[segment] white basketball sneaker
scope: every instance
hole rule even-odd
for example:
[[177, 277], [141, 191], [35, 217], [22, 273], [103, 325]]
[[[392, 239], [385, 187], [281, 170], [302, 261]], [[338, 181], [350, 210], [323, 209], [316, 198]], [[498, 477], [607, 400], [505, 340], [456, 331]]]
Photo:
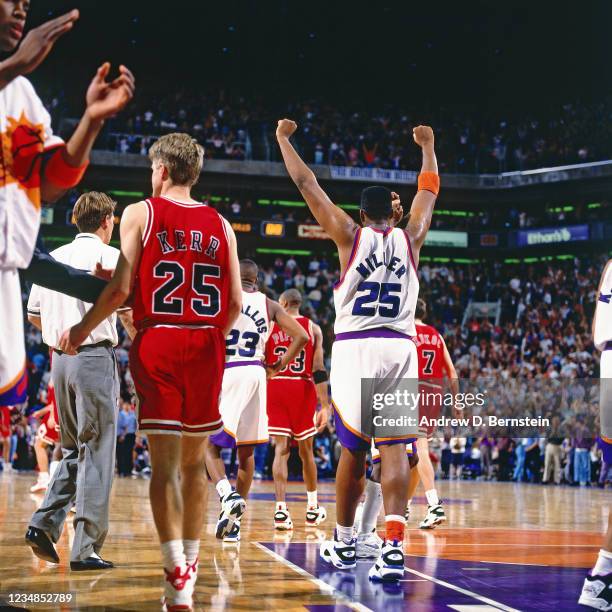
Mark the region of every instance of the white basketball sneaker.
[[287, 531], [293, 529], [293, 525], [288, 509], [284, 509], [277, 507], [274, 516], [274, 529], [281, 531]]
[[369, 571], [369, 579], [376, 582], [393, 582], [398, 581], [403, 578], [404, 572], [404, 563], [403, 542], [393, 541], [384, 541], [380, 555], [375, 564]]
[[349, 543], [338, 540], [335, 531], [333, 540], [327, 540], [320, 545], [320, 557], [328, 563], [339, 569], [351, 569], [356, 567], [356, 539], [353, 537]]
[[428, 506], [428, 510], [425, 517], [418, 527], [421, 529], [434, 529], [438, 525], [447, 520], [441, 503], [434, 506]]
[[589, 572], [585, 579], [580, 597], [578, 601], [579, 604], [603, 611], [612, 611], [612, 573], [605, 575], [594, 575]]
[[223, 539], [232, 529], [234, 523], [240, 520], [246, 509], [246, 501], [235, 491], [233, 491], [221, 499], [221, 512], [216, 527], [216, 539]]
[[239, 543], [241, 538], [240, 525], [240, 521], [235, 521], [232, 526], [231, 530], [224, 536], [223, 541], [224, 544], [228, 544]]
[[50, 480], [48, 472], [40, 472], [37, 479], [36, 483], [29, 488], [32, 493], [46, 491]]
[[357, 535], [356, 546], [356, 554], [357, 558], [372, 558], [376, 559], [380, 554], [382, 549], [383, 541], [377, 534], [374, 528], [371, 533], [359, 534]]
[[169, 612], [185, 612], [193, 609], [193, 595], [195, 588], [195, 584], [197, 573], [192, 570], [193, 566], [187, 565], [183, 567], [175, 567], [172, 572], [164, 569], [165, 574], [164, 593], [162, 601], [162, 610]]
[[319, 525], [325, 521], [327, 517], [326, 511], [324, 507], [318, 505], [316, 506], [308, 506], [306, 513], [306, 517], [305, 522], [306, 526], [311, 527], [315, 527]]

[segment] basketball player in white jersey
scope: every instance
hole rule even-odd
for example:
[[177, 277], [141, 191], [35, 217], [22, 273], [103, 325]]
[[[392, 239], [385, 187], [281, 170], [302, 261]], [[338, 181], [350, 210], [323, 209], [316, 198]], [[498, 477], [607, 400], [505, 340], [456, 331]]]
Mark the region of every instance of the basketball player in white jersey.
[[[607, 263], [601, 278], [598, 293], [598, 297], [593, 324], [592, 334], [596, 348], [602, 351], [600, 362], [600, 416], [601, 436], [599, 442], [604, 462], [610, 465], [612, 461], [612, 258]], [[608, 528], [595, 565], [585, 579], [578, 603], [599, 610], [612, 611], [612, 504], [609, 504], [608, 519]]]
[[79, 10], [73, 10], [48, 21], [24, 34], [30, 4], [28, 0], [0, 0], [0, 51], [4, 54], [0, 63], [0, 385], [0, 406], [21, 404], [26, 398], [27, 384], [26, 357], [24, 341], [23, 312], [19, 272], [28, 268], [33, 258], [40, 221], [42, 203], [53, 203], [67, 191], [79, 184], [89, 163], [90, 151], [106, 119], [121, 111], [134, 95], [134, 77], [125, 66], [120, 66], [118, 77], [111, 82], [106, 81], [111, 67], [107, 61], [100, 66], [86, 93], [86, 109], [72, 136], [65, 142], [52, 132], [50, 116], [26, 75], [34, 71], [46, 58], [59, 38], [71, 30], [79, 18]]
[[[338, 435], [343, 448], [337, 470], [336, 493], [337, 524], [333, 540], [321, 545], [321, 558], [339, 568], [354, 568], [356, 564], [354, 526], [355, 511], [365, 485], [366, 453], [370, 446], [372, 414], [366, 415], [369, 422], [362, 424], [361, 379], [418, 379], [416, 347], [411, 339], [415, 334], [414, 314], [419, 287], [416, 267], [419, 253], [429, 227], [439, 187], [439, 181], [432, 128], [421, 125], [413, 130], [414, 141], [423, 149], [423, 163], [406, 230], [393, 227], [402, 217], [401, 206], [393, 204], [391, 191], [383, 187], [369, 187], [362, 192], [360, 216], [362, 227], [332, 202], [319, 185], [314, 174], [297, 154], [289, 139], [298, 127], [292, 120], [279, 120], [276, 135], [289, 174], [302, 194], [314, 217], [337, 245], [342, 275], [335, 288], [336, 338], [333, 348], [330, 380]], [[404, 512], [406, 505], [410, 470], [404, 446], [415, 437], [398, 436], [374, 440], [381, 452], [381, 477], [385, 511], [386, 535], [382, 553], [369, 573], [372, 580], [399, 580], [404, 574], [403, 544], [405, 523]]]
[[[224, 430], [209, 437], [206, 450], [206, 467], [220, 497], [221, 511], [216, 528], [216, 537], [227, 542], [238, 542], [240, 538], [240, 522], [246, 508], [246, 500], [252, 482], [254, 470], [254, 450], [256, 445], [267, 443], [269, 438], [266, 395], [267, 381], [264, 359], [266, 342], [273, 320], [293, 339], [287, 351], [273, 366], [268, 367], [268, 375], [272, 376], [290, 363], [302, 349], [308, 340], [307, 332], [275, 302], [266, 297], [257, 287], [258, 268], [255, 262], [245, 259], [240, 262], [242, 290], [242, 311], [226, 339], [226, 362], [220, 404], [220, 410]], [[226, 476], [225, 467], [220, 455], [221, 449], [237, 447], [238, 467], [236, 490], [233, 490]]]

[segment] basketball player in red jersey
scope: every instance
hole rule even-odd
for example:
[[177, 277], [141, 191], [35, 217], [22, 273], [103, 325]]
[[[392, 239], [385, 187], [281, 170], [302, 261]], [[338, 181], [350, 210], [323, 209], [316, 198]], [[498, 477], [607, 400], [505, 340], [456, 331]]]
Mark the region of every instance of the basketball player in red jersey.
[[[437, 395], [441, 401], [443, 390], [443, 380], [445, 376], [449, 379], [451, 392], [456, 395], [459, 389], [458, 377], [443, 338], [437, 330], [431, 326], [423, 323], [427, 310], [425, 300], [419, 299], [416, 306], [415, 315], [416, 334], [415, 341], [417, 348], [419, 371], [419, 388], [421, 392], [420, 417], [426, 416], [428, 420], [440, 416], [441, 403], [432, 398]], [[417, 466], [418, 473], [423, 484], [428, 505], [427, 515], [419, 525], [421, 529], [432, 529], [447, 519], [445, 515], [434, 484], [435, 474], [433, 466], [430, 459], [428, 442], [431, 438], [435, 428], [431, 426], [422, 427], [423, 435], [417, 439], [416, 445], [420, 461]]]
[[2, 445], [2, 470], [10, 471], [12, 470], [12, 466], [10, 454], [11, 438], [11, 406], [0, 406], [0, 445]]
[[[267, 402], [269, 423], [268, 428], [275, 444], [275, 454], [273, 469], [276, 501], [274, 519], [274, 527], [279, 530], [291, 530], [293, 525], [285, 500], [288, 471], [287, 463], [292, 439], [297, 441], [307, 493], [306, 526], [317, 526], [326, 519], [325, 509], [317, 503], [317, 473], [313, 450], [313, 437], [326, 426], [330, 413], [328, 394], [327, 375], [325, 370], [322, 344], [323, 338], [320, 327], [299, 313], [302, 297], [297, 289], [289, 289], [280, 296], [279, 303], [288, 314], [296, 319], [307, 332], [309, 337], [307, 344], [293, 361], [269, 380]], [[266, 347], [266, 364], [277, 364], [293, 340], [274, 323]], [[316, 412], [317, 396], [322, 410]]]
[[34, 413], [40, 419], [40, 423], [37, 433], [37, 437], [34, 446], [39, 472], [36, 483], [29, 490], [33, 493], [46, 491], [58, 463], [57, 461], [52, 461], [50, 467], [47, 451], [48, 446], [55, 447], [59, 442], [59, 421], [53, 384], [50, 382], [47, 390], [46, 405], [41, 409]]
[[153, 198], [126, 207], [121, 220], [121, 254], [113, 277], [93, 307], [79, 323], [63, 334], [61, 342], [62, 351], [73, 352], [95, 326], [115, 310], [132, 294], [134, 323], [138, 331], [130, 352], [130, 365], [140, 402], [139, 431], [147, 433], [152, 467], [150, 494], [152, 510], [161, 545], [165, 575], [164, 599], [167, 610], [186, 610], [192, 608], [198, 561], [199, 541], [206, 507], [207, 483], [204, 467], [206, 436], [222, 429], [218, 405], [225, 363], [225, 338], [241, 310], [241, 284], [235, 236], [231, 226], [213, 209], [191, 198], [191, 189], [199, 177], [203, 162], [203, 149], [188, 134], [163, 135], [151, 148]]

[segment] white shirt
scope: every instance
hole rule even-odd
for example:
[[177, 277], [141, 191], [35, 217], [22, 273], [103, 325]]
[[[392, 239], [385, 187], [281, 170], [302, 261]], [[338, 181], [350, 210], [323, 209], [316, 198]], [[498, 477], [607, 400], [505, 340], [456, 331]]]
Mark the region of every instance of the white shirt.
[[[80, 321], [92, 305], [72, 297], [33, 284], [26, 309], [30, 315], [41, 316], [42, 333], [43, 341], [52, 348], [58, 348], [61, 335], [64, 331]], [[119, 250], [103, 243], [97, 235], [88, 233], [79, 233], [71, 243], [60, 247], [49, 253], [58, 261], [82, 270], [93, 271], [99, 262], [104, 268], [115, 268], [119, 255]], [[118, 342], [115, 312], [95, 328], [82, 345], [96, 344], [109, 339], [114, 347]]]
[[608, 341], [612, 341], [612, 265], [611, 260], [607, 263], [602, 275], [600, 291], [595, 311], [594, 324], [594, 342], [596, 347], [600, 350], [604, 349]]

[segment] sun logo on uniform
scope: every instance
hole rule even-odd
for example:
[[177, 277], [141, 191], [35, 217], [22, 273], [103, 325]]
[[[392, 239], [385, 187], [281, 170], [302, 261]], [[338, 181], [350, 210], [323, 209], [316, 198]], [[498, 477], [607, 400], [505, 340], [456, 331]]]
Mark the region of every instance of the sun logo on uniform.
[[2, 146], [2, 157], [0, 161], [0, 187], [4, 187], [12, 183], [16, 183], [34, 207], [40, 208], [40, 168], [42, 161], [42, 154], [44, 150], [44, 124], [35, 124], [29, 121], [23, 112], [18, 120], [12, 117], [7, 117], [8, 124], [6, 130], [0, 134]]

